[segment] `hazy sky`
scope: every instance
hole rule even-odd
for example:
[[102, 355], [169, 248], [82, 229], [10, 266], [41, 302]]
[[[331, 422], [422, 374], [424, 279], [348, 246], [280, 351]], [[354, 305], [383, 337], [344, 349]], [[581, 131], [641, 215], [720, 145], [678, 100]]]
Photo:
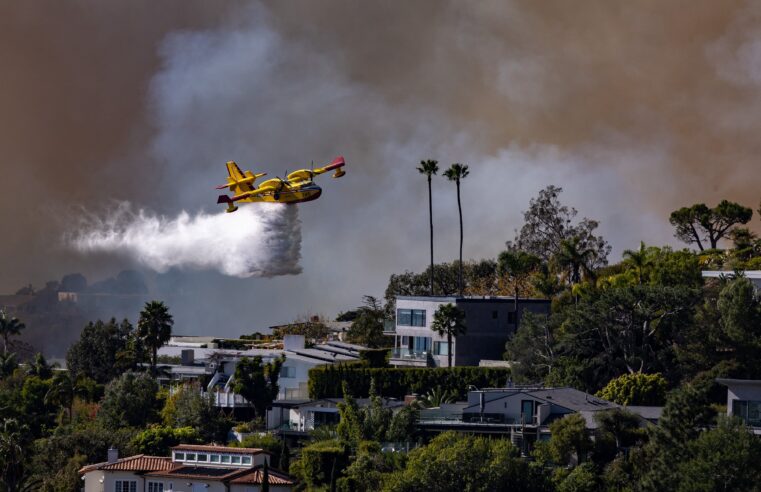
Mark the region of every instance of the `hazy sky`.
[[[466, 258], [495, 257], [514, 232], [530, 198], [549, 183], [565, 188], [561, 199], [602, 224], [600, 230], [614, 246], [613, 259], [642, 239], [651, 244], [676, 244], [667, 220], [670, 210], [702, 200], [712, 205], [724, 197], [758, 208], [761, 141], [761, 2], [701, 1], [548, 1], [412, 2], [298, 1], [282, 2], [130, 1], [48, 1], [0, 3], [0, 227], [0, 292], [11, 292], [30, 281], [36, 285], [78, 271], [93, 281], [137, 265], [125, 254], [81, 254], [70, 249], [62, 238], [80, 229], [83, 215], [108, 217], [119, 201], [171, 220], [181, 214], [217, 213], [215, 185], [225, 181], [224, 161], [234, 159], [244, 168], [278, 174], [345, 155], [348, 175], [339, 180], [322, 177], [323, 197], [298, 207], [301, 224], [301, 275], [239, 279], [208, 270], [174, 272], [176, 332], [229, 335], [250, 332], [312, 311], [332, 315], [360, 304], [362, 293], [381, 295], [391, 273], [424, 268], [428, 260], [427, 188], [414, 166], [422, 159], [467, 163], [472, 173], [463, 183]], [[451, 260], [457, 256], [457, 212], [454, 186], [440, 177], [434, 181], [436, 260]]]

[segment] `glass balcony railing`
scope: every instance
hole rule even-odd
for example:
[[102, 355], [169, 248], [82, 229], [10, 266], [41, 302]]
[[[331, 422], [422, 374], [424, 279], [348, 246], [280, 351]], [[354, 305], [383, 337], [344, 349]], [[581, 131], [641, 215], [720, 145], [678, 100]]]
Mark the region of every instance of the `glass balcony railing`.
[[428, 352], [424, 351], [414, 351], [408, 348], [397, 348], [392, 350], [392, 358], [399, 359], [427, 360]]
[[396, 325], [394, 321], [392, 320], [385, 320], [384, 323], [383, 329], [383, 333], [387, 335], [392, 335], [396, 333]]

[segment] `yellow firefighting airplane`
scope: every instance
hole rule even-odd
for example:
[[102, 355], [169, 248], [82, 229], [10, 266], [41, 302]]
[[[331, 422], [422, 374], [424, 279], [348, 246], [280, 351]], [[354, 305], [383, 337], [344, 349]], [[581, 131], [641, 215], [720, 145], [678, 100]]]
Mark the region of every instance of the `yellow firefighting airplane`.
[[315, 200], [321, 195], [322, 189], [312, 181], [314, 176], [334, 170], [333, 178], [341, 178], [346, 172], [340, 168], [345, 166], [344, 156], [339, 156], [326, 166], [312, 170], [306, 169], [297, 170], [287, 175], [286, 179], [277, 178], [265, 180], [258, 187], [253, 183], [259, 178], [266, 175], [266, 173], [253, 174], [250, 170], [243, 173], [233, 160], [226, 163], [229, 176], [226, 184], [218, 186], [217, 189], [229, 188], [235, 195], [231, 197], [222, 194], [218, 198], [217, 203], [224, 203], [228, 205], [226, 212], [235, 212], [238, 208], [234, 202], [271, 202], [291, 204]]

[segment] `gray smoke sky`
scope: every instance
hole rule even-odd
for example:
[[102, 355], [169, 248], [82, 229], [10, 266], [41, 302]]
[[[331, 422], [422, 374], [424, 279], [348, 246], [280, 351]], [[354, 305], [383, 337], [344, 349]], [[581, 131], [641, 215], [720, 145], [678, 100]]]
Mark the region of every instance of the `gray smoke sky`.
[[[601, 222], [601, 230], [614, 246], [613, 260], [642, 239], [651, 244], [675, 243], [667, 219], [670, 210], [699, 201], [714, 203], [725, 197], [757, 208], [761, 73], [761, 10], [756, 3], [699, 1], [637, 2], [398, 2], [304, 1], [268, 3], [136, 2], [7, 3], [0, 6], [0, 108], [0, 148], [4, 152], [0, 219], [7, 237], [0, 245], [4, 260], [0, 288], [6, 291], [79, 270], [93, 280], [133, 265], [125, 256], [72, 254], [59, 239], [74, 227], [81, 207], [103, 218], [117, 199], [174, 219], [184, 210], [191, 214], [216, 213], [214, 185], [224, 182], [226, 160], [276, 175], [345, 154], [348, 174], [340, 180], [322, 179], [323, 197], [298, 207], [302, 228], [302, 275], [265, 279], [237, 279], [210, 271], [174, 273], [178, 295], [170, 301], [181, 332], [233, 334], [253, 331], [311, 311], [331, 315], [359, 304], [362, 293], [381, 295], [390, 273], [424, 268], [427, 262], [427, 183], [413, 168], [424, 157], [470, 164], [471, 174], [463, 184], [466, 258], [494, 257], [512, 235], [530, 198], [549, 183], [564, 187], [563, 201]], [[458, 239], [454, 186], [440, 178], [434, 181], [436, 258], [455, 259]]]

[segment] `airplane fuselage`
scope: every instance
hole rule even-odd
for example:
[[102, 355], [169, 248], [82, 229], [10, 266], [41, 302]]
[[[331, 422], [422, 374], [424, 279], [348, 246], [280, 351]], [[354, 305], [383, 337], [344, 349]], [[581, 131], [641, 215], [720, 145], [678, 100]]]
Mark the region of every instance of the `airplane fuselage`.
[[262, 188], [271, 183], [275, 188], [261, 193], [234, 201], [247, 202], [252, 202], [291, 203], [301, 203], [315, 200], [320, 197], [322, 191], [321, 187], [312, 182], [303, 183], [282, 183], [278, 180], [268, 180], [260, 184]]
[[219, 195], [217, 202], [226, 204], [228, 214], [237, 210], [236, 202], [263, 202], [293, 204], [315, 200], [321, 196], [322, 189], [314, 183], [313, 177], [334, 170], [333, 178], [340, 178], [346, 173], [343, 169], [345, 162], [343, 157], [339, 156], [329, 164], [323, 167], [308, 169], [300, 169], [288, 174], [284, 179], [276, 178], [263, 181], [257, 187], [256, 182], [257, 178], [264, 176], [266, 173], [255, 174], [250, 171], [243, 172], [233, 160], [226, 163], [228, 174], [227, 183], [216, 187], [219, 189], [229, 188], [235, 195], [231, 197], [227, 195]]

